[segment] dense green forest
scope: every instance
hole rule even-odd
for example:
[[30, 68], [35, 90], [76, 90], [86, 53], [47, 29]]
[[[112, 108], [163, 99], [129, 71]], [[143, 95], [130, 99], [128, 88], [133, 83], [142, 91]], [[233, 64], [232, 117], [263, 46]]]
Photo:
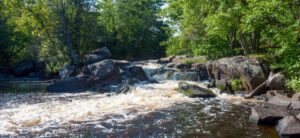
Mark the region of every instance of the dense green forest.
[[107, 47], [112, 51], [114, 58], [135, 60], [161, 57], [167, 55], [188, 55], [192, 56], [203, 55], [211, 59], [239, 55], [260, 58], [270, 63], [272, 70], [281, 71], [290, 78], [288, 85], [294, 89], [300, 91], [300, 0], [295, 0], [0, 0], [0, 66], [12, 65], [24, 59], [36, 59], [46, 61], [48, 72], [55, 72], [66, 64], [80, 65], [81, 58], [85, 54], [98, 47]]
[[49, 70], [54, 71], [60, 68], [64, 64], [69, 62], [72, 64], [79, 65], [82, 55], [98, 47], [108, 47], [113, 51], [113, 55], [117, 58], [135, 59], [139, 58], [160, 57], [164, 55], [164, 48], [160, 46], [160, 42], [166, 40], [167, 36], [163, 28], [165, 25], [157, 14], [160, 10], [163, 3], [161, 0], [139, 0], [117, 1], [107, 0], [103, 1], [93, 0], [0, 0], [0, 25], [1, 44], [0, 64], [15, 63], [22, 59], [31, 58], [37, 58], [48, 62]]

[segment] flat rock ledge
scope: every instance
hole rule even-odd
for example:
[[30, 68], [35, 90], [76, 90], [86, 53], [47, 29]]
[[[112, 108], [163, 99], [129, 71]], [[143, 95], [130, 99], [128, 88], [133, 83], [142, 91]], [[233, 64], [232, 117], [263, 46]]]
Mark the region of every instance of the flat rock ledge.
[[281, 137], [300, 137], [300, 110], [291, 110], [284, 106], [281, 106], [269, 103], [264, 103], [261, 105], [255, 105], [257, 106], [251, 108], [252, 114], [251, 112], [250, 120], [258, 124], [259, 125], [276, 126], [276, 128]]

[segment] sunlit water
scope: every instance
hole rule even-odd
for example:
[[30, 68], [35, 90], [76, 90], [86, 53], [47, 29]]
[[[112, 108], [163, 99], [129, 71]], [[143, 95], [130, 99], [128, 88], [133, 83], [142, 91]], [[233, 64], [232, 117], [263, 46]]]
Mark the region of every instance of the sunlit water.
[[116, 95], [112, 94], [103, 94], [88, 92], [73, 94], [49, 94], [42, 92], [13, 93], [1, 94], [0, 99], [0, 137], [18, 137], [22, 136], [27, 137], [223, 137], [274, 137], [273, 129], [261, 129], [249, 121], [250, 110], [248, 106], [241, 104], [242, 101], [232, 98], [223, 98], [228, 96], [220, 96], [220, 98], [206, 99], [195, 99], [189, 98], [173, 90], [178, 86], [178, 81], [166, 81], [159, 84], [152, 84], [136, 85], [130, 93]]

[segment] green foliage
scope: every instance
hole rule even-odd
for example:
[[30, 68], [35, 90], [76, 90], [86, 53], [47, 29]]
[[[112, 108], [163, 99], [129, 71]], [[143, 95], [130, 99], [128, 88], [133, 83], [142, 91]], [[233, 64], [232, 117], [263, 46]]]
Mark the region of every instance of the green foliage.
[[296, 92], [300, 92], [300, 79], [298, 78], [293, 78], [295, 79], [291, 79], [291, 80], [287, 82], [287, 86], [292, 89]]
[[249, 58], [253, 58], [263, 60], [269, 61], [272, 57], [272, 55], [268, 55], [267, 53], [255, 53], [247, 55]]
[[[153, 58], [164, 56], [165, 53], [169, 55], [184, 55], [195, 56], [202, 55], [212, 59], [230, 56], [241, 55], [262, 59], [267, 59], [271, 64], [272, 69], [283, 71], [290, 79], [300, 78], [300, 10], [300, 1], [294, 0], [228, 0], [224, 1], [210, 0], [103, 0], [60, 0], [56, 1], [44, 0], [36, 0], [32, 1], [26, 0], [0, 0], [0, 65], [11, 65], [25, 59], [35, 59], [45, 61], [50, 72], [56, 71], [66, 64], [73, 64], [78, 65], [84, 54], [89, 53], [96, 48], [106, 46], [112, 51], [114, 58], [125, 58], [130, 59]], [[168, 6], [162, 10], [162, 6], [166, 2]], [[197, 61], [184, 61], [190, 64]]]
[[131, 59], [140, 58], [159, 57], [164, 55], [164, 47], [160, 47], [160, 42], [164, 41], [167, 37], [164, 29], [165, 25], [159, 18], [157, 14], [160, 10], [160, 6], [163, 4], [161, 0], [132, 0], [126, 1], [118, 0], [114, 2], [109, 0], [110, 1], [101, 1], [99, 5], [101, 8], [101, 15], [99, 18], [99, 22], [103, 25], [107, 32], [106, 32], [110, 38], [111, 43], [108, 45], [112, 51], [113, 55], [114, 55], [118, 58], [127, 58]]
[[245, 88], [243, 82], [239, 79], [234, 79], [232, 80], [231, 81], [231, 85], [232, 89], [234, 92], [237, 91], [241, 90], [245, 90]]
[[49, 72], [54, 72], [60, 69], [63, 65], [68, 64], [79, 65], [78, 61], [86, 54], [97, 48], [105, 46], [111, 50], [115, 58], [125, 58], [129, 59], [140, 58], [151, 58], [164, 56], [165, 47], [159, 46], [161, 42], [166, 40], [167, 36], [164, 27], [167, 27], [157, 14], [161, 9], [162, 0], [130, 0], [126, 1], [120, 0], [106, 0], [102, 1], [90, 0], [61, 0], [57, 1], [43, 0], [30, 1], [10, 0], [0, 0], [0, 65], [4, 65], [7, 63], [13, 64], [21, 60], [28, 59], [33, 59], [45, 61]]
[[226, 86], [224, 85], [219, 85], [218, 88], [222, 91], [226, 91]]
[[292, 79], [300, 77], [300, 50], [300, 1], [292, 0], [285, 1], [283, 0], [255, 0], [239, 1], [233, 0], [219, 1], [213, 0], [209, 1], [205, 0], [169, 0], [169, 6], [161, 14], [168, 19], [170, 38], [164, 42], [168, 55], [180, 54], [195, 55], [205, 55], [212, 59], [223, 57], [239, 55], [244, 55], [252, 58], [256, 58], [268, 61], [271, 65], [271, 69], [284, 72], [288, 77]]

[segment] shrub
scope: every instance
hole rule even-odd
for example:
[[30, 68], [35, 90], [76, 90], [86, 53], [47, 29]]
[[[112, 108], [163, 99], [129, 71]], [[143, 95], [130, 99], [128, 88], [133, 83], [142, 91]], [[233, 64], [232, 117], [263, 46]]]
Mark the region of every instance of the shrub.
[[239, 79], [234, 79], [232, 80], [231, 81], [231, 86], [233, 91], [244, 90], [245, 90], [245, 88], [243, 82]]
[[288, 89], [289, 88], [290, 88], [294, 90], [296, 92], [300, 92], [300, 78], [295, 78], [290, 80], [287, 82]]

